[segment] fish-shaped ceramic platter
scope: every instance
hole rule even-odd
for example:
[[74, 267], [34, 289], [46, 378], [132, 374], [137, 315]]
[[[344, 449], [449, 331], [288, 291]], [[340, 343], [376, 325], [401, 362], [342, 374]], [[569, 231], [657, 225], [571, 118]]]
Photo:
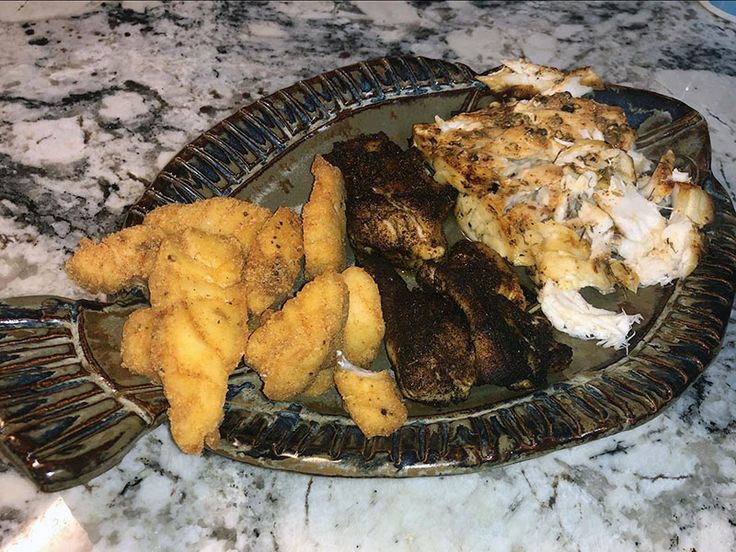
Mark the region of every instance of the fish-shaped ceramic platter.
[[[438, 409], [410, 402], [408, 422], [390, 437], [365, 438], [342, 408], [336, 392], [299, 402], [270, 402], [261, 394], [259, 377], [242, 364], [230, 378], [220, 442], [212, 451], [237, 460], [267, 467], [322, 475], [399, 477], [461, 473], [520, 460], [624, 430], [655, 417], [695, 381], [718, 352], [729, 319], [736, 277], [736, 215], [727, 194], [710, 172], [710, 145], [707, 126], [701, 115], [680, 101], [647, 91], [612, 85], [593, 93], [596, 101], [620, 106], [639, 133], [637, 149], [654, 161], [669, 147], [677, 154], [677, 167], [688, 172], [713, 196], [716, 220], [705, 229], [705, 250], [699, 265], [689, 277], [672, 285], [591, 298], [601, 307], [623, 306], [644, 316], [627, 354], [559, 335], [574, 351], [573, 363], [544, 388], [522, 394], [487, 385], [475, 389], [466, 402]], [[306, 200], [311, 186], [310, 165], [315, 154], [329, 152], [334, 142], [361, 134], [382, 131], [402, 146], [408, 144], [412, 125], [488, 105], [492, 97], [468, 66], [429, 58], [402, 56], [375, 59], [330, 71], [271, 94], [241, 109], [190, 143], [167, 165], [128, 213], [127, 225], [137, 224], [148, 211], [163, 204], [230, 195], [274, 208], [282, 205], [298, 207]], [[46, 296], [0, 299], [0, 454], [44, 490], [57, 490], [83, 483], [115, 465], [139, 437], [165, 420], [166, 403], [161, 388], [121, 368], [119, 350], [122, 326], [128, 313], [146, 303], [145, 293], [137, 290], [104, 303]], [[389, 365], [384, 353], [375, 365]]]

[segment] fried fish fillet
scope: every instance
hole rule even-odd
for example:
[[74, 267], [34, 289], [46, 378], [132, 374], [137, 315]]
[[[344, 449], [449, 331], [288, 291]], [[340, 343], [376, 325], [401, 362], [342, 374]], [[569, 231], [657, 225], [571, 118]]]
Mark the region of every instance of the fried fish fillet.
[[180, 235], [187, 229], [197, 229], [203, 232], [236, 238], [243, 252], [247, 254], [260, 228], [272, 214], [268, 210], [252, 203], [231, 198], [212, 198], [190, 204], [174, 204], [156, 208], [146, 216], [143, 224], [113, 233], [97, 243], [85, 238], [81, 239], [79, 248], [67, 262], [65, 268], [70, 277], [83, 288], [92, 293], [112, 293], [145, 283], [153, 267], [159, 246], [164, 237]]
[[155, 307], [186, 305], [200, 334], [204, 336], [233, 369], [244, 352], [247, 331], [246, 284], [241, 280], [243, 260], [238, 242], [232, 238], [210, 234], [193, 229], [186, 229], [180, 236], [168, 238], [162, 242], [155, 266], [149, 280], [151, 304]]
[[[376, 356], [384, 335], [385, 329], [381, 308], [381, 300], [377, 285], [366, 271], [354, 265], [344, 270], [341, 275], [348, 289], [349, 304], [348, 313], [343, 331], [342, 354], [351, 362], [359, 366], [369, 366]], [[334, 372], [337, 358], [335, 364], [322, 369], [312, 383], [301, 394], [309, 397], [321, 395], [334, 386]]]
[[351, 363], [364, 367], [369, 366], [376, 356], [384, 335], [385, 327], [381, 307], [381, 299], [378, 287], [370, 275], [360, 267], [352, 266], [342, 272], [342, 276], [349, 290], [349, 309], [344, 331], [344, 338], [343, 353]]
[[208, 233], [235, 238], [239, 242], [243, 252], [247, 254], [256, 237], [259, 230], [271, 215], [269, 210], [253, 203], [232, 198], [217, 197], [189, 204], [173, 204], [159, 207], [148, 213], [143, 222], [144, 226], [157, 228], [168, 235], [176, 235], [188, 228], [193, 228]]
[[[228, 198], [216, 198], [189, 205], [170, 205], [151, 211], [142, 225], [125, 229], [109, 236], [97, 244], [83, 239], [80, 249], [66, 265], [70, 275], [90, 291], [110, 293], [148, 279], [151, 307], [133, 312], [124, 326], [121, 350], [123, 366], [162, 384], [169, 403], [169, 416], [173, 438], [183, 451], [196, 455], [202, 450], [204, 442], [216, 439], [229, 375], [243, 356], [248, 335], [247, 286], [243, 279], [245, 256], [255, 242], [259, 247], [254, 256], [254, 269], [265, 270], [270, 252], [258, 238], [258, 231], [271, 216], [268, 210], [250, 203]], [[273, 220], [276, 233], [282, 234], [289, 273], [294, 273], [292, 257], [297, 256], [301, 237], [297, 216], [292, 211], [282, 210]], [[281, 225], [289, 227], [281, 232]]]
[[345, 190], [343, 176], [340, 170], [329, 163], [322, 156], [316, 155], [311, 168], [314, 179], [313, 187], [309, 199], [302, 210], [305, 262], [305, 275], [309, 280], [326, 271], [341, 271], [346, 265], [346, 235]]
[[[180, 449], [189, 454], [200, 454], [205, 441], [216, 438], [227, 388], [227, 379], [242, 355], [247, 334], [244, 321], [245, 304], [225, 303], [210, 299], [196, 304], [181, 302], [166, 307], [143, 309], [133, 314], [144, 313], [138, 317], [131, 316], [125, 326], [132, 329], [123, 337], [124, 366], [133, 372], [142, 374], [154, 381], [163, 383], [165, 395], [169, 403], [168, 414], [172, 435]], [[150, 316], [152, 325], [146, 325], [138, 319]]]
[[341, 361], [335, 373], [335, 383], [343, 401], [344, 406], [353, 420], [365, 436], [369, 438], [376, 436], [389, 436], [402, 426], [407, 419], [408, 412], [406, 407], [403, 403], [398, 389], [388, 370], [377, 372], [362, 369], [347, 362]]
[[244, 274], [247, 290], [249, 312], [254, 315], [259, 315], [269, 308], [284, 301], [291, 293], [296, 279], [300, 271], [304, 254], [301, 219], [293, 210], [283, 207], [277, 210], [260, 229], [249, 252]]
[[144, 376], [156, 383], [161, 383], [159, 371], [152, 361], [151, 356], [151, 345], [154, 326], [160, 314], [156, 307], [138, 309], [129, 315], [123, 327], [121, 347], [122, 366], [131, 372]]
[[[149, 278], [151, 309], [144, 309], [151, 312], [150, 356], [152, 369], [159, 373], [169, 405], [168, 413], [173, 437], [179, 447], [188, 454], [200, 454], [205, 440], [216, 439], [217, 428], [221, 420], [228, 376], [237, 365], [244, 352], [248, 335], [247, 324], [246, 286], [242, 279], [243, 256], [240, 243], [234, 238], [212, 234], [187, 227], [181, 234], [167, 238], [161, 243], [154, 268]], [[123, 350], [138, 351], [144, 349], [147, 336], [142, 331], [136, 335], [124, 336]], [[141, 357], [136, 357], [131, 357], [131, 363]]]
[[303, 392], [314, 382], [321, 370], [334, 365], [337, 351], [341, 344], [348, 311], [348, 289], [342, 277], [334, 271], [325, 272], [306, 284], [296, 296], [285, 303], [281, 310], [273, 314], [251, 335], [246, 348], [245, 357], [246, 363], [256, 371], [264, 382], [263, 393], [272, 400], [288, 400]]
[[169, 403], [168, 415], [172, 435], [179, 448], [189, 454], [199, 454], [202, 450], [205, 440], [214, 439], [223, 415], [223, 406], [227, 389], [227, 379], [234, 366], [221, 356], [214, 343], [202, 331], [202, 325], [197, 322], [198, 315], [190, 310], [191, 304], [179, 303], [161, 308], [161, 315], [154, 326], [151, 347], [152, 362], [159, 368], [164, 388], [164, 393]]
[[146, 281], [154, 264], [158, 247], [164, 235], [159, 229], [140, 225], [123, 229], [108, 236], [96, 243], [86, 238], [82, 238], [78, 249], [65, 265], [65, 269], [73, 281], [89, 292], [110, 294]]
[[[232, 238], [223, 237], [187, 228], [181, 235], [164, 240], [159, 249], [154, 268], [149, 277], [150, 302], [154, 306], [165, 306], [184, 301], [194, 301], [204, 298], [218, 298], [229, 292], [224, 290], [241, 282], [243, 259], [238, 242]], [[245, 286], [240, 286], [236, 292], [245, 298]]]

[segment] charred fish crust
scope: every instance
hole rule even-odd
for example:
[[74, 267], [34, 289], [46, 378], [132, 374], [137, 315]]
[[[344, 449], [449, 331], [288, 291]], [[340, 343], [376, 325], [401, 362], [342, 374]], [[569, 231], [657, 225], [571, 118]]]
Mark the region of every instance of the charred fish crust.
[[347, 196], [346, 209], [348, 235], [358, 255], [379, 252], [393, 263], [407, 267], [415, 266], [425, 260], [438, 258], [446, 253], [447, 243], [441, 227], [454, 204], [458, 192], [449, 186], [438, 184], [427, 171], [423, 156], [414, 148], [404, 151], [382, 133], [365, 135], [334, 144], [332, 152], [324, 156], [330, 163], [340, 168], [344, 176]]
[[460, 240], [452, 247], [451, 252], [442, 262], [447, 270], [459, 271], [466, 271], [470, 277], [483, 283], [485, 287], [503, 296], [521, 309], [526, 308], [526, 299], [518, 277], [512, 270], [507, 262], [495, 251], [483, 243], [466, 240]]
[[505, 262], [496, 262], [495, 252], [477, 242], [458, 242], [444, 260], [423, 264], [417, 275], [418, 280], [424, 288], [446, 295], [462, 310], [469, 324], [474, 350], [478, 382], [517, 388], [536, 387], [545, 383], [548, 371], [562, 370], [573, 359], [571, 349], [553, 339], [551, 324], [543, 316], [530, 314], [522, 309], [525, 299], [518, 280]]
[[441, 405], [460, 402], [468, 397], [471, 388], [476, 382], [474, 351], [470, 336], [468, 324], [462, 311], [451, 301], [437, 293], [416, 289], [410, 291], [402, 278], [384, 258], [372, 256], [364, 259], [363, 266], [375, 280], [380, 290], [383, 314], [386, 325], [385, 343], [389, 359], [394, 369], [400, 390], [405, 397], [422, 403]]

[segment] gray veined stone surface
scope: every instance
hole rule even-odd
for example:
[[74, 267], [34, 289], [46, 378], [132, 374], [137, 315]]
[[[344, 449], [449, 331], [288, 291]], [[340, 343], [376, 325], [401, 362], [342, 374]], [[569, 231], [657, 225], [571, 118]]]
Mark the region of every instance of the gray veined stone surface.
[[[259, 5], [127, 2], [110, 4], [91, 2], [48, 20], [0, 13], [0, 264], [0, 288], [4, 297], [43, 293], [77, 297], [83, 296], [59, 268], [82, 234], [99, 236], [122, 225], [125, 210], [179, 148], [240, 106], [301, 79], [341, 65], [386, 54], [408, 53], [464, 62], [479, 71], [520, 55], [562, 67], [590, 64], [605, 80], [661, 92], [686, 102], [705, 116], [711, 131], [714, 173], [721, 182], [736, 183], [735, 144], [736, 26], [714, 16], [695, 3], [618, 3], [432, 4], [362, 2]], [[178, 452], [164, 425], [139, 441], [119, 466], [83, 486], [59, 493], [41, 494], [11, 469], [0, 465], [0, 547], [23, 551], [42, 527], [56, 527], [56, 541], [46, 541], [47, 550], [166, 550], [188, 548], [203, 550], [450, 550], [732, 550], [736, 545], [736, 377], [733, 372], [736, 329], [732, 323], [719, 356], [702, 377], [667, 412], [639, 428], [569, 450], [479, 474], [411, 480], [357, 480], [322, 478], [255, 468], [211, 455], [193, 459]]]

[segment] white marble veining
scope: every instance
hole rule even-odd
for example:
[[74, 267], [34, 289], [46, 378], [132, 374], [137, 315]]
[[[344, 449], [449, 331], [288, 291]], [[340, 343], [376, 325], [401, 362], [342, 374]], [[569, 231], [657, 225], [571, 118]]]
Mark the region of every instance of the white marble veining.
[[[608, 81], [652, 89], [679, 98], [704, 114], [711, 128], [714, 173], [722, 182], [736, 183], [736, 25], [717, 18], [696, 3], [533, 2], [524, 4], [343, 2], [277, 3], [257, 6], [238, 3], [89, 2], [43, 8], [34, 2], [10, 2], [0, 10], [0, 292], [4, 297], [28, 294], [84, 295], [67, 278], [60, 267], [83, 233], [98, 236], [121, 225], [124, 212], [178, 148], [244, 103], [303, 78], [354, 61], [387, 54], [410, 53], [461, 61], [479, 70], [496, 66], [502, 59], [524, 55], [533, 61], [566, 67], [590, 64]], [[637, 429], [544, 457], [474, 475], [404, 480], [356, 480], [314, 477], [255, 468], [210, 455], [195, 459], [179, 453], [164, 426], [140, 440], [120, 465], [85, 485], [61, 493], [41, 494], [7, 466], [0, 465], [0, 547], [4, 550], [289, 550], [674, 550], [723, 551], [736, 549], [736, 326], [732, 323], [720, 355], [703, 376], [667, 412]], [[34, 533], [51, 537], [44, 542], [30, 540]]]

